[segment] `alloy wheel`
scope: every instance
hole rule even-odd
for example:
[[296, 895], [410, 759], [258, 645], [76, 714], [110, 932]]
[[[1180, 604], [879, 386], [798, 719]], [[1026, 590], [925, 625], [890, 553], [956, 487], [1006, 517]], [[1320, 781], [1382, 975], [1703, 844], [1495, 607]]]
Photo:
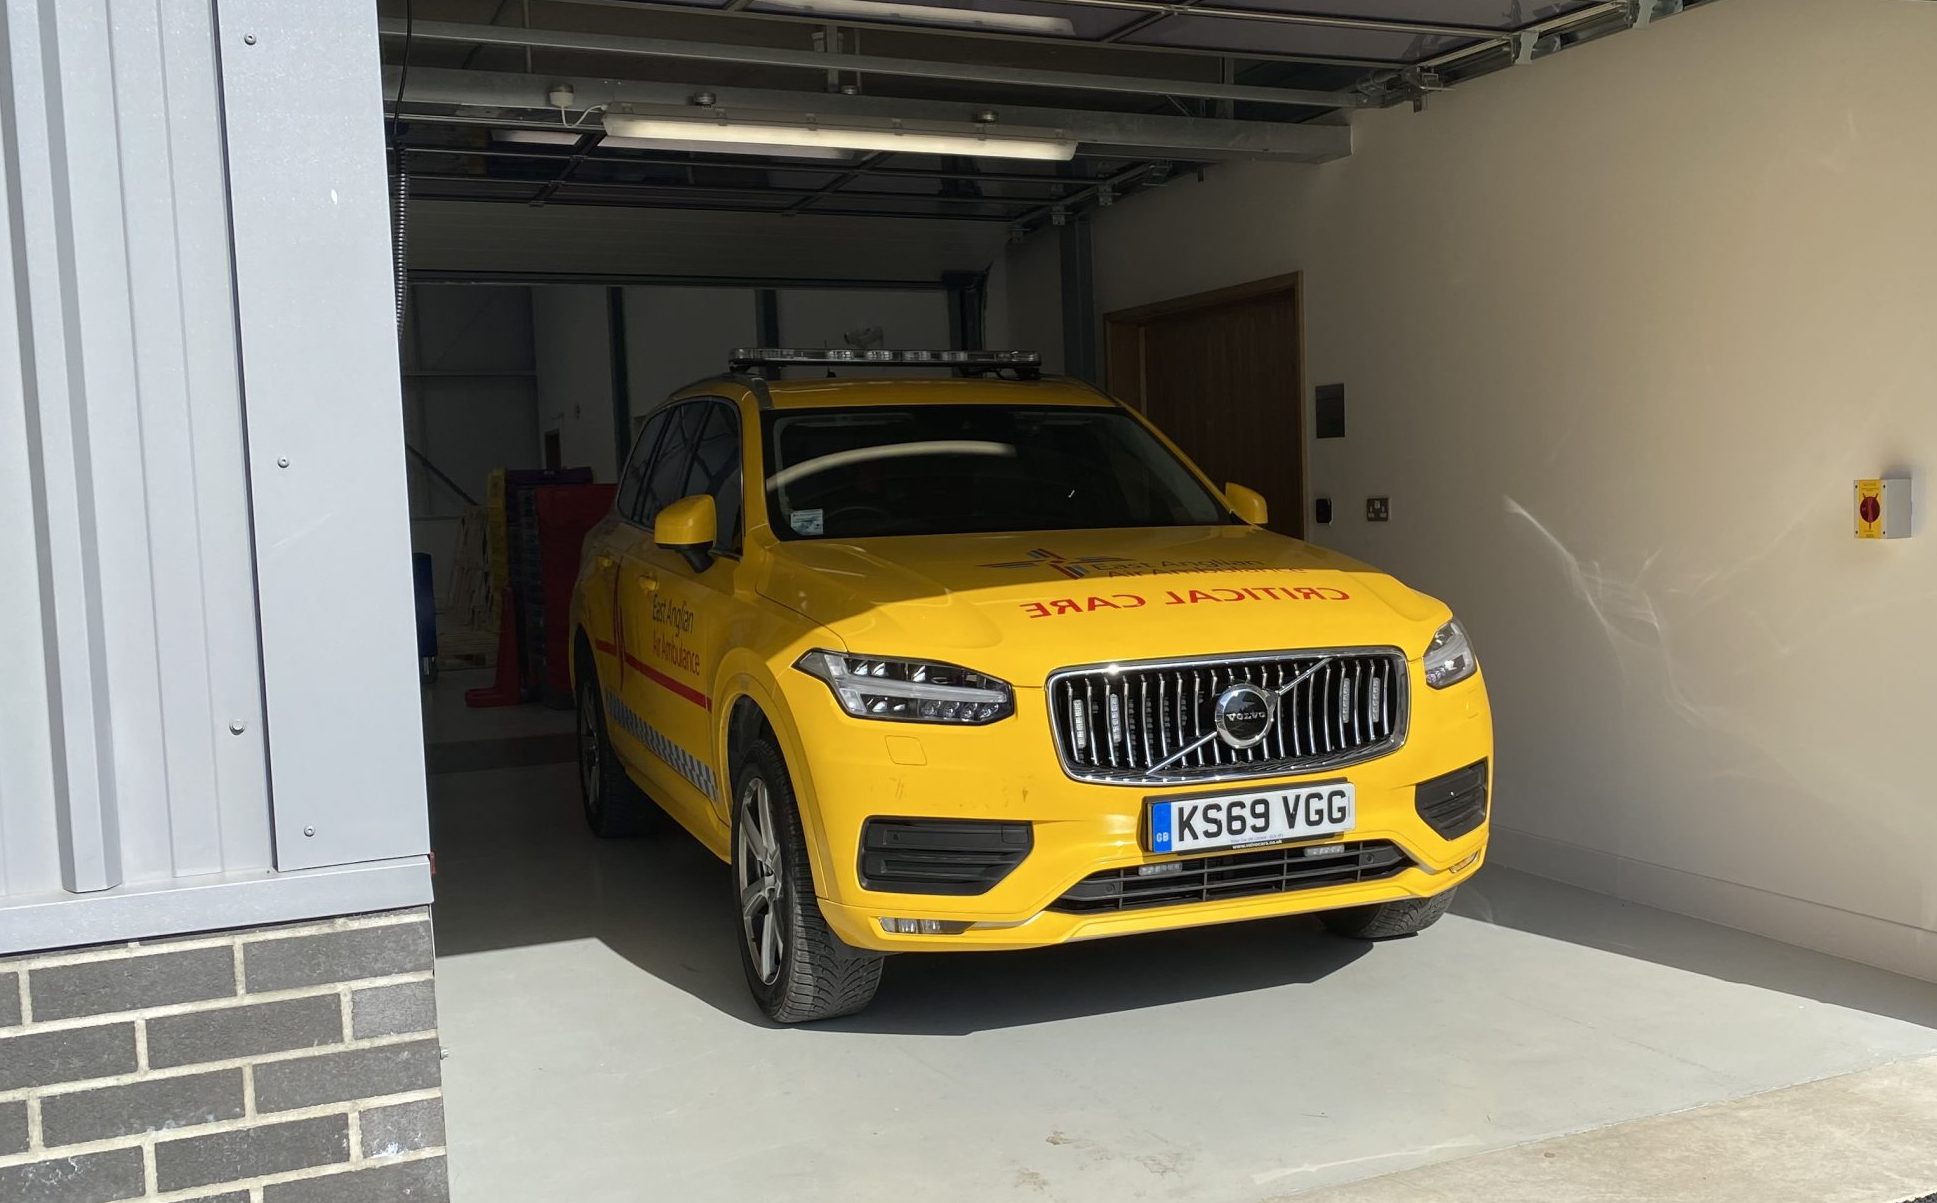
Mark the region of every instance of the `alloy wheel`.
[[780, 845], [770, 790], [762, 777], [750, 777], [741, 792], [735, 835], [737, 845], [735, 863], [744, 939], [754, 968], [763, 984], [772, 984], [779, 976], [785, 948], [781, 904], [783, 881]]

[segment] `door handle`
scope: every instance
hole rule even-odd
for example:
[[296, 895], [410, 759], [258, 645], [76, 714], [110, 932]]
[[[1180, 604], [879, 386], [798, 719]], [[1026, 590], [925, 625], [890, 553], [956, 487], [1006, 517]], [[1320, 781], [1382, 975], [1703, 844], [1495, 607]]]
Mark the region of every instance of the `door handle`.
[[610, 556], [601, 554], [597, 556], [595, 562], [598, 569], [603, 572], [610, 572], [616, 565], [615, 559]]
[[659, 587], [658, 577], [646, 574], [642, 574], [639, 578], [640, 587], [647, 592], [655, 592]]

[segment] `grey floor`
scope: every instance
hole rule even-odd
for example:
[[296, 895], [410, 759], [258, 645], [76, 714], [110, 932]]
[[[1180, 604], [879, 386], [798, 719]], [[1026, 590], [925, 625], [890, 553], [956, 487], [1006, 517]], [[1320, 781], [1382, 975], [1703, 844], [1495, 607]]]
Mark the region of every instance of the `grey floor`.
[[451, 700], [468, 680], [443, 681], [426, 713], [432, 740], [440, 999], [453, 1176], [459, 1203], [804, 1200], [874, 1201], [1159, 1200], [1253, 1203], [1937, 1053], [1937, 987], [1493, 867], [1467, 887], [1454, 914], [1422, 937], [1370, 948], [1337, 941], [1303, 918], [1109, 941], [1033, 953], [897, 958], [870, 1012], [816, 1028], [774, 1029], [751, 1006], [740, 980], [725, 870], [687, 837], [600, 844], [579, 823], [572, 766], [553, 760], [570, 719], [530, 708], [475, 717]]

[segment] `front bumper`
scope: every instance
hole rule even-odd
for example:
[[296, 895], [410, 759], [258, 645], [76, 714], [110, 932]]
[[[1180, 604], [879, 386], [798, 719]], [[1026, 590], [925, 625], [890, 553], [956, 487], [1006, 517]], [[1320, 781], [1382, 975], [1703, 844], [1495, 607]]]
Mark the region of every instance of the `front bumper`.
[[[1418, 815], [1413, 788], [1421, 782], [1492, 756], [1492, 728], [1483, 682], [1478, 675], [1443, 692], [1425, 688], [1414, 662], [1410, 728], [1405, 745], [1372, 761], [1317, 773], [1202, 786], [1205, 793], [1345, 778], [1357, 787], [1357, 826], [1349, 834], [1311, 843], [1387, 840], [1404, 852], [1412, 866], [1377, 880], [1090, 914], [1051, 909], [1066, 892], [1094, 872], [1198, 857], [1147, 854], [1139, 841], [1145, 797], [1195, 792], [1192, 788], [1080, 783], [1067, 777], [1056, 757], [1042, 689], [1017, 689], [1017, 714], [989, 727], [963, 729], [854, 719], [841, 713], [822, 684], [804, 676], [786, 685], [806, 764], [796, 766], [796, 786], [816, 853], [816, 885], [823, 913], [836, 934], [851, 946], [882, 951], [1000, 950], [1317, 911], [1441, 893], [1473, 875], [1484, 861], [1488, 824], [1447, 841]], [[870, 816], [1029, 822], [1034, 847], [1015, 869], [983, 894], [968, 897], [865, 889], [857, 866], [861, 827]], [[948, 934], [889, 933], [883, 918], [933, 920], [961, 930]]]

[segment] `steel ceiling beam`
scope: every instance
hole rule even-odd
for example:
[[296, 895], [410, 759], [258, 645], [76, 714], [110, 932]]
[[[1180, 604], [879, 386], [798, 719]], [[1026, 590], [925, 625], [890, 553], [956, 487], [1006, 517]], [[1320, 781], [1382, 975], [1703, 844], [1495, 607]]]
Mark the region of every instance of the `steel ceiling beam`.
[[[1137, 12], [1166, 16], [1205, 16], [1238, 21], [1372, 32], [1387, 32], [1417, 36], [1485, 38], [1497, 41], [1510, 37], [1511, 32], [1489, 27], [1447, 23], [1422, 22], [1225, 7], [1216, 5], [1183, 3], [1176, 0], [1053, 0], [1056, 4]], [[1232, 49], [1222, 53], [1241, 53]]]
[[[412, 174], [413, 185], [422, 182], [517, 186], [545, 185], [550, 191], [548, 199], [564, 189], [612, 193], [624, 192], [762, 196], [792, 203], [775, 211], [798, 212], [800, 202], [828, 198], [830, 194], [823, 188], [735, 184], [708, 185], [658, 181], [611, 181], [571, 180], [565, 181], [426, 172]], [[932, 204], [1000, 207], [1019, 211], [1009, 216], [1018, 216], [1042, 204], [1040, 197], [972, 197], [926, 193], [845, 190], [833, 195], [842, 200], [873, 200]]]
[[[1333, 92], [1132, 76], [1109, 75], [784, 48], [699, 42], [600, 33], [526, 29], [437, 21], [416, 21], [408, 26], [414, 41], [535, 48], [824, 71], [835, 70], [868, 74], [1023, 87], [1136, 95], [1171, 95], [1329, 109], [1364, 107], [1367, 98], [1356, 92]], [[383, 36], [403, 37], [407, 22], [386, 18], [378, 23]], [[1097, 3], [1141, 5], [1148, 0], [1092, 0]], [[1163, 9], [1202, 12], [1177, 5], [1158, 5]]]
[[[856, 161], [803, 161], [798, 167], [762, 160], [745, 164], [747, 169], [788, 174], [827, 175], [855, 174], [866, 177], [962, 181], [1029, 185], [1058, 190], [1049, 195], [1026, 198], [1032, 203], [1055, 200], [1089, 181], [1042, 174], [955, 171], [883, 166], [862, 166]], [[571, 157], [571, 148], [562, 146], [555, 152], [447, 145], [405, 145], [401, 148], [406, 154], [520, 160], [559, 164]], [[698, 160], [674, 152], [639, 152], [585, 155], [584, 162], [636, 166], [736, 166], [712, 159]]]
[[[714, 95], [714, 111], [790, 114], [800, 121], [820, 116], [862, 120], [962, 121], [986, 105], [838, 94], [665, 84], [647, 82], [467, 71], [418, 67], [410, 70], [401, 116], [409, 121], [542, 129], [563, 129], [546, 95], [558, 82], [573, 85], [580, 108], [606, 104], [621, 112], [629, 105], [692, 107], [693, 94], [702, 90]], [[1322, 162], [1349, 156], [1352, 131], [1344, 125], [1250, 121], [1001, 105], [998, 112], [1004, 125], [1060, 130], [1092, 156], [1207, 161], [1245, 159]], [[398, 68], [384, 68], [386, 110], [394, 109]]]
[[1438, 70], [1474, 56], [1504, 46], [1515, 46], [1529, 37], [1536, 39], [1602, 19], [1614, 12], [1628, 12], [1631, 7], [1630, 0], [1604, 0], [1586, 8], [1533, 22], [1493, 38], [1482, 44], [1459, 47], [1421, 61], [1415, 67], [1425, 70]]
[[544, 0], [548, 4], [639, 12], [676, 13], [687, 18], [715, 18], [881, 30], [922, 37], [999, 41], [1113, 52], [1122, 55], [1187, 57], [1201, 59], [1233, 56], [1250, 61], [1310, 64], [1359, 68], [1372, 72], [1396, 70], [1410, 65], [1409, 60], [1306, 54], [1270, 49], [1221, 50], [1153, 43], [1116, 44], [1110, 41], [1001, 30], [940, 27], [856, 17], [744, 11], [733, 6], [725, 9], [703, 8], [676, 0]]
[[[782, 207], [770, 205], [736, 204], [731, 201], [683, 201], [657, 198], [650, 195], [603, 197], [580, 197], [561, 194], [550, 201], [548, 206], [565, 205], [614, 208], [654, 208], [709, 212], [724, 212], [788, 216]], [[819, 206], [797, 216], [861, 217], [879, 219], [945, 221], [961, 223], [1012, 224], [1017, 220], [1014, 216], [865, 209], [834, 208]], [[502, 203], [528, 206], [528, 195], [487, 195], [457, 190], [444, 192], [413, 193], [413, 200], [453, 201], [469, 203]]]
[[1054, 219], [1057, 210], [1067, 210], [1106, 191], [1119, 192], [1139, 183], [1147, 176], [1165, 165], [1158, 163], [1142, 163], [1126, 169], [1056, 201], [1032, 209], [1015, 219], [1017, 225], [1025, 227], [1035, 226]]

